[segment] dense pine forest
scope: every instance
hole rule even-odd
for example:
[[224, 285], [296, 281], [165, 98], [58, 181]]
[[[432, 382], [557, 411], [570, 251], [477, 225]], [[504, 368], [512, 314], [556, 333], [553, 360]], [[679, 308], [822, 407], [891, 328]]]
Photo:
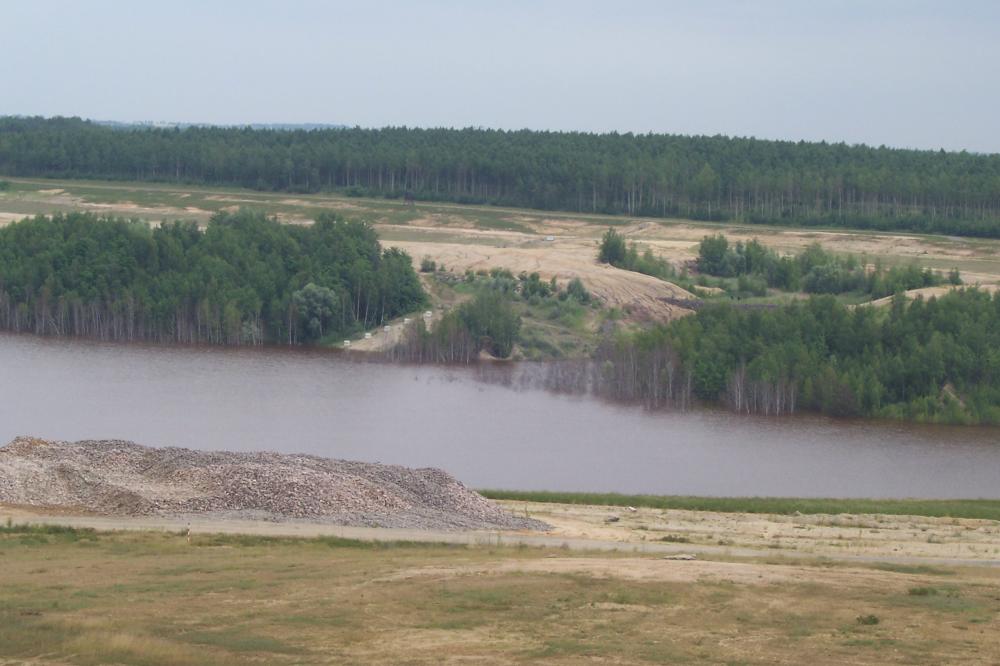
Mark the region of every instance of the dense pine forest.
[[144, 223], [77, 213], [30, 219], [0, 229], [0, 330], [52, 335], [79, 335], [104, 339], [226, 344], [307, 343], [360, 330], [422, 306], [426, 298], [407, 254], [394, 249], [382, 250], [371, 226], [323, 215], [311, 226], [284, 225], [257, 213], [217, 214], [203, 232], [193, 224], [175, 223], [153, 228]]
[[1000, 237], [1000, 155], [992, 155], [704, 136], [561, 133], [557, 132], [391, 128], [373, 129], [275, 130], [209, 127], [156, 129], [147, 127], [115, 128], [77, 119], [0, 117], [0, 175], [114, 179], [220, 185], [302, 192], [341, 190], [350, 194], [492, 204], [578, 212], [678, 217], [792, 225], [816, 225]]
[[624, 337], [600, 350], [598, 388], [611, 397], [654, 404], [688, 404], [693, 398], [722, 403], [737, 412], [774, 415], [813, 410], [836, 416], [875, 416], [935, 422], [1000, 424], [1000, 296], [971, 289], [952, 292], [940, 298], [912, 301], [896, 296], [890, 309], [845, 306], [830, 296], [813, 297], [807, 302], [770, 309], [741, 309], [726, 305], [708, 306], [693, 316]]

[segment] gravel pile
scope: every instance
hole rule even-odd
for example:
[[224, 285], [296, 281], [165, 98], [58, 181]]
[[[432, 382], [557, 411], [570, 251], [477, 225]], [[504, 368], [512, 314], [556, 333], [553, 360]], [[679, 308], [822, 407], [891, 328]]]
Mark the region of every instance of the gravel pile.
[[20, 437], [0, 450], [0, 502], [15, 504], [77, 509], [105, 515], [138, 516], [187, 516], [285, 521], [302, 520], [344, 525], [436, 529], [500, 528], [507, 529], [545, 529], [541, 522], [512, 515], [466, 487], [444, 471], [330, 459], [313, 456], [270, 453], [205, 452], [179, 448], [152, 448], [120, 440], [62, 442]]

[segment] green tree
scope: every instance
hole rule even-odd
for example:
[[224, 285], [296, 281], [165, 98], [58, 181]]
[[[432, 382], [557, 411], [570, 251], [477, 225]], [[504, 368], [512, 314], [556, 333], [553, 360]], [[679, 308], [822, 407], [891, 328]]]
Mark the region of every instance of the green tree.
[[627, 254], [626, 245], [624, 237], [611, 227], [605, 233], [602, 238], [598, 255], [598, 261], [602, 263], [606, 263], [614, 265], [620, 265], [624, 263]]
[[340, 305], [340, 297], [334, 290], [309, 283], [305, 287], [293, 293], [292, 298], [300, 319], [303, 323], [306, 335], [302, 338], [306, 341], [314, 341], [322, 338]]

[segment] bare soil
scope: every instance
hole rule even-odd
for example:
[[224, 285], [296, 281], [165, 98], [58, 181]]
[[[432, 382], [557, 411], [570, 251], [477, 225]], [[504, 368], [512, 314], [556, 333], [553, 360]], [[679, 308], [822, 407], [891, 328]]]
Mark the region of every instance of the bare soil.
[[671, 544], [680, 549], [743, 550], [835, 559], [929, 559], [969, 562], [1000, 562], [1000, 523], [988, 520], [884, 515], [778, 515], [654, 509], [558, 504], [507, 501], [501, 503], [513, 512], [539, 519], [552, 526], [547, 535], [569, 539], [605, 540], [637, 545]]
[[596, 262], [596, 246], [589, 238], [561, 237], [551, 241], [541, 240], [534, 236], [512, 232], [491, 232], [451, 230], [455, 234], [479, 242], [450, 242], [433, 240], [387, 240], [386, 244], [405, 250], [413, 257], [416, 267], [424, 256], [432, 257], [437, 263], [456, 273], [504, 268], [515, 274], [537, 272], [545, 282], [554, 277], [563, 286], [574, 278], [580, 279], [588, 290], [606, 306], [623, 310], [636, 319], [669, 320], [692, 312], [663, 299], [695, 299], [691, 293], [671, 283], [649, 276], [616, 268]]

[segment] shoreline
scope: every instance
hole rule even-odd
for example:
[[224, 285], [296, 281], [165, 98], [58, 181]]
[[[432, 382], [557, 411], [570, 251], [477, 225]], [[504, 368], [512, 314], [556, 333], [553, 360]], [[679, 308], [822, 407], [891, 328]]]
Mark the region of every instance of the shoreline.
[[503, 489], [475, 489], [483, 496], [494, 500], [619, 507], [635, 507], [728, 513], [780, 515], [874, 515], [915, 516], [933, 518], [963, 518], [1000, 521], [1000, 498], [940, 498], [803, 497], [787, 496], [706, 496], [684, 495], [632, 494], [613, 493], [509, 490]]
[[157, 532], [177, 535], [224, 535], [269, 538], [315, 539], [334, 538], [371, 544], [434, 544], [478, 548], [544, 548], [587, 553], [616, 553], [662, 557], [666, 559], [757, 559], [875, 565], [1000, 567], [1000, 521], [873, 514], [846, 514], [786, 515], [599, 506], [509, 501], [497, 503], [508, 512], [548, 522], [550, 529], [541, 532], [513, 529], [424, 529], [350, 526], [292, 520], [279, 522], [191, 515], [127, 517], [86, 514], [71, 511], [0, 504], [0, 524], [57, 526], [101, 532]]

